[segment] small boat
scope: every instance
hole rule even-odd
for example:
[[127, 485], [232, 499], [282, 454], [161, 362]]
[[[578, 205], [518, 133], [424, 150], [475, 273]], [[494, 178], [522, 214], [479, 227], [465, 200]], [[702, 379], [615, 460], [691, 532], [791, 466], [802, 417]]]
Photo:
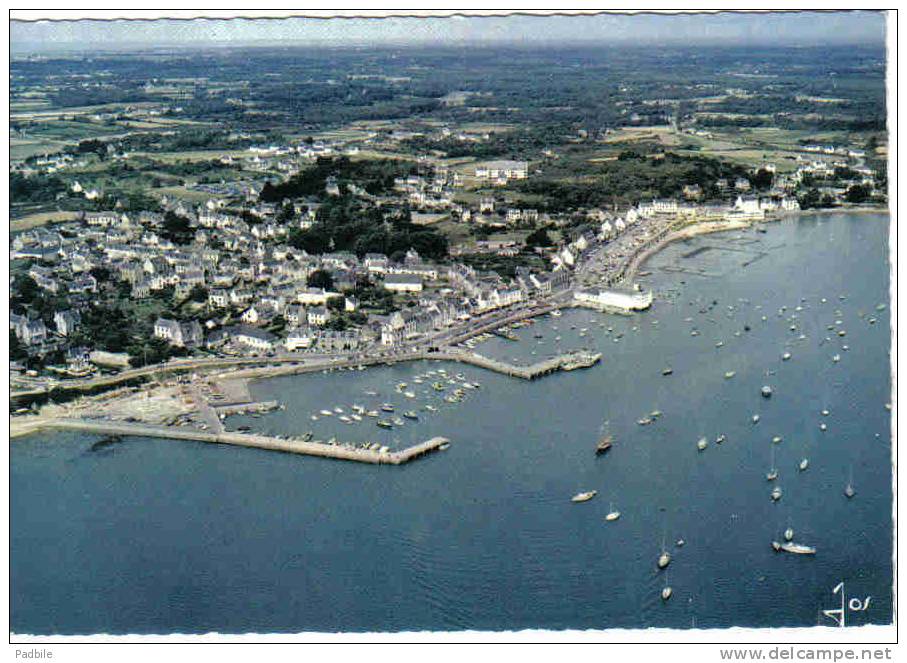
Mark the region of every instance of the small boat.
[[440, 382], [434, 382], [432, 386], [436, 391], [443, 391], [445, 390], [445, 386]]
[[416, 394], [414, 392], [410, 391], [407, 391], [403, 392], [404, 396], [411, 399], [415, 398]]
[[705, 437], [701, 437], [698, 441], [697, 443], [697, 447], [700, 452], [704, 450], [705, 450], [708, 445], [708, 441]]
[[667, 567], [670, 563], [671, 559], [670, 553], [665, 550], [663, 550], [657, 561], [657, 565], [659, 569], [663, 569]]
[[402, 418], [398, 417], [393, 417], [392, 421], [394, 425], [401, 426], [405, 425], [405, 421]]
[[832, 361], [836, 363], [840, 361], [840, 355], [836, 354], [832, 357]]
[[809, 462], [807, 458], [803, 458], [800, 462], [798, 466], [799, 471], [804, 471], [808, 468]]
[[385, 412], [393, 412], [395, 407], [391, 404], [385, 403], [380, 406], [380, 409]]
[[324, 409], [320, 411], [320, 414], [326, 416], [333, 416], [334, 414], [333, 412], [329, 410]]
[[310, 417], [312, 421], [316, 421], [320, 418], [316, 415], [311, 415], [311, 417]]
[[410, 410], [403, 413], [403, 416], [409, 419], [414, 420], [418, 420], [418, 416], [416, 412], [411, 410]]
[[823, 432], [827, 430], [827, 425], [823, 422], [824, 423], [820, 423], [819, 427], [822, 432], [823, 430]]
[[794, 530], [790, 527], [789, 527], [785, 530], [784, 535], [784, 537], [785, 541], [789, 542], [793, 540], [794, 534]]
[[761, 391], [761, 395], [766, 398], [768, 398], [772, 396], [772, 389], [770, 386], [766, 385], [762, 387]]
[[667, 376], [672, 374], [673, 373], [673, 369], [668, 367], [668, 368], [663, 369], [662, 374], [662, 375]]
[[780, 543], [773, 540], [772, 546], [775, 551], [782, 551], [797, 554], [804, 554], [811, 555], [816, 553], [816, 548], [802, 544], [791, 542]]
[[609, 507], [609, 511], [605, 518], [606, 521], [611, 522], [616, 521], [621, 516], [620, 511], [615, 510], [613, 507], [613, 501]]
[[736, 373], [735, 371], [726, 371], [724, 375], [725, 379], [729, 379], [734, 377]]
[[720, 348], [724, 346], [724, 342], [720, 341], [718, 342], [717, 342], [715, 346], [716, 348]]
[[852, 472], [852, 466], [851, 468], [848, 482], [844, 490], [844, 495], [849, 499], [855, 495], [855, 491], [853, 487]]
[[782, 495], [782, 491], [779, 486], [775, 486], [771, 492], [771, 498], [773, 501], [777, 501], [781, 499]]
[[436, 412], [437, 410], [437, 408], [435, 406], [428, 404], [426, 406], [425, 404], [425, 409], [432, 412]]
[[442, 451], [446, 450], [450, 447], [450, 443], [446, 442], [444, 442], [439, 446], [439, 450], [443, 450]]
[[637, 419], [637, 424], [640, 425], [646, 425], [651, 424], [653, 420], [651, 418], [645, 417], [638, 420]]
[[678, 539], [676, 543], [677, 547], [683, 547], [685, 544], [685, 540], [681, 538], [679, 539]]
[[351, 423], [351, 419], [348, 417], [344, 415], [342, 415], [338, 417], [339, 420], [344, 422], [347, 423]]
[[393, 426], [392, 422], [391, 422], [387, 420], [378, 420], [380, 421], [376, 422], [377, 426], [388, 429], [391, 429]]
[[371, 391], [365, 391], [364, 393], [369, 396], [376, 396], [378, 395], [377, 392], [373, 391], [369, 390]]
[[662, 590], [661, 595], [662, 601], [666, 601], [670, 599], [673, 591], [671, 587], [666, 585]]
[[570, 500], [575, 503], [579, 503], [589, 501], [597, 495], [597, 490], [591, 490], [593, 491], [581, 492], [575, 495]]
[[719, 434], [716, 438], [716, 444], [721, 444], [726, 441], [726, 436], [723, 434]]
[[824, 409], [820, 412], [823, 416], [827, 416], [830, 414], [829, 410], [825, 409]]
[[773, 481], [777, 479], [778, 475], [778, 471], [775, 465], [774, 450], [774, 446], [771, 449], [771, 465], [770, 470], [766, 473], [766, 477], [767, 481]]
[[756, 414], [755, 413], [752, 417], [752, 423], [754, 424], [758, 423], [760, 419], [760, 415]]
[[613, 445], [613, 437], [609, 434], [601, 438], [598, 443], [596, 447], [596, 454], [599, 455], [606, 453]]
[[366, 415], [370, 417], [378, 417], [380, 413], [376, 410], [370, 410], [366, 412]]
[[343, 413], [344, 410], [340, 407], [335, 407], [334, 410], [335, 413], [339, 414]]
[[791, 353], [789, 352], [785, 352], [782, 356], [782, 360], [784, 360], [785, 361], [790, 359], [791, 357]]
[[774, 436], [772, 439], [772, 443], [774, 444], [778, 444], [781, 443], [783, 438], [780, 436]]
[[353, 420], [359, 422], [357, 421], [362, 421], [362, 416], [361, 416], [358, 414], [353, 414], [351, 415], [350, 415]]
[[649, 416], [654, 419], [658, 418], [663, 413], [659, 410], [653, 410], [650, 414]]

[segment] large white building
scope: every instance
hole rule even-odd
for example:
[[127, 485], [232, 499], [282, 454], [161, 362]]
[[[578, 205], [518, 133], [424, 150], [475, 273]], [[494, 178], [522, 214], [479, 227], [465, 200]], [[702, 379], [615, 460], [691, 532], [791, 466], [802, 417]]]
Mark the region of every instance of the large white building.
[[574, 300], [578, 304], [595, 308], [612, 309], [624, 311], [643, 310], [650, 307], [653, 300], [652, 291], [640, 292], [629, 292], [599, 289], [601, 290], [577, 290], [574, 294]]
[[528, 175], [528, 162], [522, 161], [500, 160], [498, 161], [491, 161], [476, 167], [475, 173], [476, 177], [488, 180], [494, 180], [525, 179]]
[[417, 276], [410, 274], [389, 274], [385, 276], [383, 285], [385, 289], [397, 292], [421, 292], [423, 288], [422, 280]]

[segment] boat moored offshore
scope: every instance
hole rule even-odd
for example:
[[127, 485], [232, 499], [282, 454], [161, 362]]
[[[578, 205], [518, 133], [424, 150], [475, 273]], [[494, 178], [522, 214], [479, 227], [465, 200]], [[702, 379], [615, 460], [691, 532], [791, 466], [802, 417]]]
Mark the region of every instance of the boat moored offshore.
[[589, 501], [597, 495], [597, 490], [590, 490], [592, 491], [581, 492], [575, 495], [570, 500], [575, 503], [579, 503]]

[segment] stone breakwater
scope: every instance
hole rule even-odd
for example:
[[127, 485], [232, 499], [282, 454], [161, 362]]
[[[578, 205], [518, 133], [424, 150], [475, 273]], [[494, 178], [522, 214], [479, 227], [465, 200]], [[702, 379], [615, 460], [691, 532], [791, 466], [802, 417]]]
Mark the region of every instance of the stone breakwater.
[[288, 439], [262, 435], [228, 432], [214, 433], [171, 426], [161, 426], [87, 419], [48, 419], [26, 432], [37, 432], [44, 429], [63, 430], [109, 435], [162, 438], [173, 440], [187, 440], [217, 444], [222, 444], [367, 463], [399, 465], [436, 450], [449, 443], [448, 438], [436, 437], [398, 451], [383, 451], [379, 449], [368, 449], [340, 443], [332, 444], [314, 440], [307, 441], [295, 439]]

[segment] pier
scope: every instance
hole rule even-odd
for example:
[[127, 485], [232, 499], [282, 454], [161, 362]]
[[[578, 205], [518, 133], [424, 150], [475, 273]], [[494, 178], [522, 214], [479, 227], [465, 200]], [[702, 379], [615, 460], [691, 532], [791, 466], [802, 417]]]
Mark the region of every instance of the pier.
[[81, 419], [56, 419], [43, 422], [40, 428], [122, 436], [149, 437], [177, 440], [189, 440], [217, 444], [223, 444], [367, 463], [399, 465], [436, 450], [450, 441], [446, 438], [437, 437], [398, 451], [381, 451], [316, 441], [307, 441], [233, 432], [222, 432], [216, 433], [173, 426], [159, 426], [124, 422]]
[[525, 366], [519, 366], [483, 356], [475, 353], [443, 353], [435, 357], [469, 364], [513, 377], [529, 380], [561, 370], [567, 371], [589, 367], [599, 362], [602, 354], [577, 351], [563, 354]]
[[216, 404], [212, 406], [218, 415], [230, 415], [246, 413], [264, 413], [278, 409], [280, 406], [279, 402], [275, 400], [270, 401], [229, 403], [221, 405]]

